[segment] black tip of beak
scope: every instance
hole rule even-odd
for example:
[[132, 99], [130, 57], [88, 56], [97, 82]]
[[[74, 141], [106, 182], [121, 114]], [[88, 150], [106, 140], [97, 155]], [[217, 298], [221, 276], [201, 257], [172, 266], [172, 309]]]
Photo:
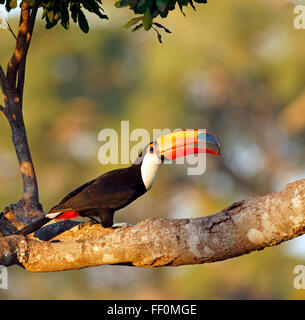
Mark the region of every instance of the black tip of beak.
[[215, 151], [220, 155], [221, 151], [221, 148], [220, 143], [216, 136], [214, 134], [207, 132], [203, 133], [200, 133], [198, 136], [198, 140], [203, 142], [206, 143], [206, 147], [209, 148], [210, 148]]

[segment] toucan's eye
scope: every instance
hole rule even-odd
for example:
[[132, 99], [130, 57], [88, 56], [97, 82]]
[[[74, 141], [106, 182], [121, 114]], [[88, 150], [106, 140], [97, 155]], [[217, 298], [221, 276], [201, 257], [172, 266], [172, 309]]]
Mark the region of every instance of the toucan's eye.
[[150, 146], [149, 151], [151, 153], [155, 152], [154, 151], [154, 147], [152, 146]]

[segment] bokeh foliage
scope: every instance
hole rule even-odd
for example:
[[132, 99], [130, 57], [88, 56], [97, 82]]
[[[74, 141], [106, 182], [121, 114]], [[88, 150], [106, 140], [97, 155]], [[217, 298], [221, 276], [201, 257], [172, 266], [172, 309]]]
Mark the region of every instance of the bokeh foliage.
[[[153, 188], [145, 195], [115, 215], [116, 222], [126, 221], [135, 224], [147, 218], [176, 217], [195, 217], [214, 213], [241, 199], [280, 190], [289, 182], [305, 176], [305, 58], [305, 31], [293, 29], [293, 6], [274, 6], [274, 1], [214, 0], [187, 19], [176, 9], [167, 18], [167, 23], [175, 28], [175, 32], [160, 47], [152, 38], [154, 34], [122, 32], [122, 21], [128, 20], [127, 10], [108, 9], [111, 16], [120, 15], [105, 27], [100, 23], [88, 34], [84, 34], [72, 24], [68, 33], [57, 27], [46, 33], [44, 23], [37, 21], [27, 65], [27, 80], [24, 97], [24, 113], [30, 145], [39, 183], [41, 203], [47, 211], [70, 191], [102, 173], [123, 166], [98, 163], [98, 149], [103, 144], [97, 140], [100, 129], [113, 128], [118, 132], [120, 141], [120, 120], [130, 120], [130, 129], [145, 128], [151, 132], [153, 128], [206, 128], [217, 135], [223, 145], [223, 155], [216, 159], [207, 157], [207, 170], [203, 176], [186, 176], [186, 165], [165, 166], [161, 168]], [[57, 273], [29, 273], [18, 267], [9, 268], [9, 290], [0, 290], [0, 299], [263, 299], [305, 299], [305, 290], [296, 290], [293, 286], [295, 265], [305, 265], [304, 239], [295, 251], [296, 241], [292, 240], [275, 247], [221, 262], [211, 264], [173, 268], [141, 269], [122, 266], [109, 266]], [[22, 193], [20, 174], [6, 119], [0, 116], [0, 208], [19, 199]], [[10, 57], [15, 41], [8, 30], [0, 30], [0, 61], [4, 65]], [[19, 21], [9, 17], [13, 30], [17, 27]], [[183, 10], [189, 17], [190, 7]]]

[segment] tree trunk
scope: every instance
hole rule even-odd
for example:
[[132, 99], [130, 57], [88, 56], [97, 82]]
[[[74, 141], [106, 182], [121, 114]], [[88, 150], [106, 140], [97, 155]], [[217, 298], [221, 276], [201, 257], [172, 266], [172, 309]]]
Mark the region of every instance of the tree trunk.
[[0, 106], [0, 109], [6, 117], [11, 127], [12, 139], [18, 160], [20, 168], [23, 184], [23, 196], [21, 200], [14, 204], [7, 206], [0, 215], [0, 228], [2, 236], [11, 234], [23, 228], [35, 220], [37, 216], [43, 214], [41, 206], [39, 202], [38, 186], [33, 163], [27, 138], [22, 109], [23, 105], [23, 93], [25, 76], [26, 58], [32, 35], [37, 11], [41, 1], [36, 1], [33, 6], [24, 1], [21, 4], [21, 12], [16, 45], [12, 57], [8, 63], [6, 76], [0, 65], [0, 84], [4, 98], [5, 106]]

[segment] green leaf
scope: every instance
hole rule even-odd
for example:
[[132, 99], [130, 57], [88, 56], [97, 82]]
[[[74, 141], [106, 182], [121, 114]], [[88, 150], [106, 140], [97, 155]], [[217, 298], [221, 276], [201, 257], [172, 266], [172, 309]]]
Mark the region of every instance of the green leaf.
[[[36, 0], [24, 0], [25, 2], [31, 5], [33, 5], [35, 1]], [[16, 6], [17, 6], [17, 5], [16, 4]]]
[[206, 3], [209, 1], [205, 0], [194, 0], [195, 2], [200, 3]]
[[61, 13], [57, 12], [56, 13], [54, 16], [54, 20], [59, 20], [60, 16], [60, 14]]
[[69, 14], [68, 7], [69, 3], [68, 0], [62, 0], [61, 3], [60, 11], [61, 19], [61, 24], [65, 29], [69, 29]]
[[157, 34], [159, 43], [163, 44], [162, 43], [162, 37], [160, 33], [158, 32]]
[[87, 20], [85, 16], [81, 10], [79, 10], [78, 13], [78, 21], [80, 29], [85, 33], [88, 33], [89, 31], [89, 26]]
[[157, 29], [153, 28], [155, 31], [156, 31], [159, 43], [163, 44], [162, 43], [162, 37], [160, 33], [159, 33]]
[[44, 7], [41, 19], [44, 19], [46, 16], [48, 12], [48, 10], [49, 9], [45, 8]]
[[175, 9], [176, 1], [177, 0], [168, 0], [167, 5], [168, 10], [172, 11], [173, 10]]
[[10, 5], [11, 0], [7, 0], [5, 5], [7, 12], [11, 12], [10, 11], [12, 8]]
[[120, 0], [116, 2], [115, 2], [114, 6], [118, 8], [121, 8], [129, 5], [130, 4], [128, 0]]
[[103, 14], [100, 12], [100, 8], [98, 4], [95, 0], [80, 0], [80, 1], [86, 9], [90, 12], [92, 12], [99, 16], [102, 19], [108, 19], [108, 16]]
[[183, 6], [187, 6], [187, 5], [189, 1], [190, 0], [178, 0], [178, 4], [181, 12], [185, 17], [185, 13], [183, 11]]
[[75, 24], [77, 22], [77, 18], [78, 14], [79, 6], [76, 2], [72, 2], [74, 3], [71, 3], [70, 7], [71, 17]]
[[10, 7], [14, 9], [15, 8], [17, 7], [17, 0], [11, 0], [10, 3]]
[[137, 31], [143, 27], [143, 23], [140, 24], [130, 31], [135, 32]]
[[165, 32], [170, 33], [171, 33], [171, 31], [162, 25], [156, 22], [154, 23], [153, 24], [159, 28], [161, 28], [165, 30]]
[[42, 2], [42, 6], [45, 8], [51, 9], [52, 5], [51, 1], [47, 1], [49, 2]]
[[46, 29], [50, 29], [55, 26], [58, 22], [59, 20], [52, 19], [54, 20], [51, 22], [48, 17], [47, 15], [46, 17], [46, 23], [47, 21], [46, 25]]
[[159, 15], [160, 13], [160, 17], [165, 18], [167, 17], [169, 12], [167, 8], [164, 12], [160, 12]]
[[189, 1], [191, 2], [189, 2], [194, 11], [196, 11], [196, 9], [194, 5], [192, 0]]
[[127, 29], [134, 25], [140, 21], [142, 21], [143, 17], [141, 16], [142, 17], [137, 17], [132, 19], [126, 24], [123, 26]]
[[161, 12], [165, 12], [166, 10], [166, 8], [167, 0], [156, 0], [156, 5], [159, 11]]
[[148, 31], [152, 26], [153, 20], [149, 9], [147, 9], [143, 17], [143, 25], [145, 30]]
[[122, 7], [121, 6], [120, 3], [122, 2], [120, 1], [116, 1], [118, 2], [115, 2], [114, 6], [118, 8]]
[[53, 22], [54, 18], [54, 13], [52, 10], [48, 12], [47, 15], [48, 19], [50, 22], [51, 24]]
[[135, 6], [134, 9], [133, 8], [135, 14], [143, 14], [145, 13], [147, 8], [147, 4], [145, 0], [140, 0], [138, 1], [137, 1]]

